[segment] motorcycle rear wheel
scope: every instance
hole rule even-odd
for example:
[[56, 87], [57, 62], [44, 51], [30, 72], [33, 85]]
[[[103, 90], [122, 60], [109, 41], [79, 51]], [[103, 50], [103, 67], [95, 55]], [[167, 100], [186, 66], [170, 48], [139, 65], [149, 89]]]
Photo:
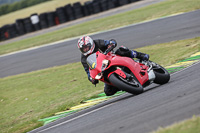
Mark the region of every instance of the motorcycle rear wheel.
[[138, 86], [134, 86], [130, 84], [126, 83], [119, 78], [119, 75], [118, 75], [114, 73], [110, 75], [109, 80], [111, 83], [119, 89], [123, 91], [125, 91], [132, 94], [137, 94], [135, 95], [142, 93], [144, 91], [142, 86], [139, 82], [135, 81], [136, 82], [138, 83]]

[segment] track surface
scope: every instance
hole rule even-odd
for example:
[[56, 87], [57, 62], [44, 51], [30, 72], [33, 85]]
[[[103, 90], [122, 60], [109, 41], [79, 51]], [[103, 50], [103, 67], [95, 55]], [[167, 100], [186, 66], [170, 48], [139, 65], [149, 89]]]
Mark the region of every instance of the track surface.
[[181, 121], [185, 119], [190, 118], [194, 115], [200, 115], [200, 88], [199, 90], [200, 82], [200, 73], [196, 71], [200, 68], [200, 63], [199, 63], [185, 70], [172, 75], [170, 82], [164, 85], [160, 86], [156, 85], [152, 85], [150, 90], [142, 94], [135, 96], [128, 94], [123, 95], [118, 98], [118, 100], [114, 100], [106, 105], [100, 108], [80, 114], [76, 116], [76, 115], [62, 119], [32, 131], [31, 133], [37, 132], [48, 133], [65, 133], [63, 132], [72, 133], [134, 133], [145, 133], [150, 132], [155, 130], [159, 127], [164, 127], [176, 122]]
[[[92, 35], [93, 39], [112, 39], [112, 38], [116, 39], [119, 45], [123, 45], [128, 47], [132, 49], [149, 45], [177, 40], [191, 38], [200, 36], [200, 10], [191, 12], [176, 16], [160, 19], [144, 23], [134, 25], [123, 28], [94, 35]], [[6, 56], [0, 56], [0, 62], [0, 78], [12, 75], [29, 72], [54, 66], [63, 65], [68, 63], [80, 61], [80, 53], [76, 45], [78, 37], [76, 39], [59, 43], [55, 45], [48, 46], [15, 54]]]

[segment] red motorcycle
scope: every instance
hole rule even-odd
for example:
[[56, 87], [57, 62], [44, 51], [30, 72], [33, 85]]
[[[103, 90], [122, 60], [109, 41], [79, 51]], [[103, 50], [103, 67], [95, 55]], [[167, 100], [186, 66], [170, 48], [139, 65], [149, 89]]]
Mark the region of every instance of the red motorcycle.
[[99, 52], [99, 51], [88, 56], [87, 61], [88, 64], [90, 69], [90, 76], [94, 79], [99, 80], [103, 82], [116, 87], [120, 90], [128, 92], [134, 94], [139, 94], [143, 92], [145, 87], [151, 84], [152, 83], [160, 84], [164, 84], [168, 82], [170, 78], [170, 75], [166, 69], [159, 65], [151, 61], [143, 61], [135, 60], [131, 58], [127, 57], [124, 57], [114, 54], [112, 46], [103, 53]]

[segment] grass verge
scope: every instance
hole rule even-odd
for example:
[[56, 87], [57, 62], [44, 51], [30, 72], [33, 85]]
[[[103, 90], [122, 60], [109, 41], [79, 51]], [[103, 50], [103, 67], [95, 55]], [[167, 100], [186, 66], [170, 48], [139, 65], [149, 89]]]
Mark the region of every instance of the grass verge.
[[200, 117], [194, 116], [192, 118], [179, 123], [177, 123], [173, 125], [166, 128], [161, 128], [158, 130], [154, 132], [151, 133], [199, 133], [200, 131]]
[[15, 51], [32, 47], [37, 46], [67, 38], [78, 36], [85, 34], [92, 33], [105, 30], [123, 26], [143, 21], [157, 18], [165, 16], [172, 14], [183, 12], [186, 12], [195, 10], [200, 9], [200, 0], [194, 0], [190, 1], [186, 0], [170, 0], [163, 2], [149, 6], [144, 8], [138, 9], [124, 13], [100, 19], [95, 20], [81, 24], [73, 26], [60, 30], [42, 35], [27, 39], [4, 45], [0, 45], [0, 55], [8, 53]]
[[[94, 97], [99, 93], [103, 91], [103, 83], [98, 84], [96, 88], [87, 80], [87, 76], [80, 62], [65, 65], [32, 72], [4, 78], [0, 78], [0, 126], [1, 132], [6, 133], [6, 132], [13, 133], [13, 132], [18, 133], [26, 132], [42, 125], [43, 124], [36, 120], [46, 117], [51, 116], [56, 112], [67, 110], [69, 108], [80, 103], [82, 101]], [[137, 49], [136, 50], [149, 53], [152, 61], [154, 61], [164, 66], [169, 65], [179, 60], [183, 59], [196, 52], [200, 50], [200, 37], [191, 39], [176, 41], [173, 42], [155, 45]]]

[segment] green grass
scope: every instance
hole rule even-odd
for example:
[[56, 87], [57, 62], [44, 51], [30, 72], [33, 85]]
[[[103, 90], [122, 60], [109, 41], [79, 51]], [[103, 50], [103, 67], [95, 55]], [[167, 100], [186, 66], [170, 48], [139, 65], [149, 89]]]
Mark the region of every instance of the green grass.
[[73, 26], [60, 30], [42, 35], [27, 39], [4, 45], [0, 45], [0, 55], [11, 52], [36, 46], [37, 46], [67, 38], [73, 37], [96, 32], [114, 28], [123, 26], [143, 21], [157, 18], [165, 16], [172, 14], [183, 12], [194, 11], [192, 10], [200, 9], [200, 0], [194, 0], [190, 1], [186, 0], [170, 0], [156, 4], [143, 8], [112, 16], [100, 19], [95, 20], [81, 24]]
[[[136, 49], [145, 53], [151, 54], [150, 55], [151, 59], [155, 60], [161, 64], [161, 65], [166, 66], [172, 64], [173, 64], [176, 62], [184, 59], [190, 55], [194, 52], [200, 51], [200, 37], [199, 37], [192, 39], [188, 39], [187, 41], [183, 40], [175, 41], [175, 43], [173, 42], [166, 43], [150, 46], [143, 47], [141, 48]], [[158, 55], [157, 51], [158, 53], [159, 51], [159, 57]]]
[[[98, 84], [96, 88], [87, 80], [87, 76], [80, 62], [74, 63], [55, 67], [29, 73], [22, 74], [8, 77], [0, 79], [0, 119], [1, 121], [0, 126], [1, 132], [6, 133], [6, 132], [13, 133], [21, 133], [33, 129], [42, 125], [41, 123], [36, 120], [50, 116], [57, 112], [65, 110], [73, 106], [78, 104], [82, 101], [96, 96], [98, 93], [103, 92], [103, 83]], [[194, 53], [200, 50], [200, 37], [196, 38], [155, 45], [137, 49], [136, 50], [149, 53], [152, 61], [154, 61], [165, 66], [185, 58]]]
[[33, 127], [38, 126], [37, 120], [43, 117], [49, 116], [58, 111], [65, 110], [70, 107], [79, 103], [85, 99], [85, 100], [101, 92], [102, 92], [102, 84], [95, 88], [86, 80], [87, 76], [82, 68], [82, 66], [79, 61], [79, 63], [70, 64], [63, 66], [56, 67], [30, 73], [0, 79], [0, 101], [0, 110], [1, 114], [0, 118], [2, 123], [0, 128], [2, 132], [20, 132], [26, 131], [26, 127]]
[[200, 117], [195, 116], [192, 118], [179, 123], [177, 123], [173, 125], [166, 128], [161, 128], [158, 130], [154, 132], [151, 133], [200, 133]]

